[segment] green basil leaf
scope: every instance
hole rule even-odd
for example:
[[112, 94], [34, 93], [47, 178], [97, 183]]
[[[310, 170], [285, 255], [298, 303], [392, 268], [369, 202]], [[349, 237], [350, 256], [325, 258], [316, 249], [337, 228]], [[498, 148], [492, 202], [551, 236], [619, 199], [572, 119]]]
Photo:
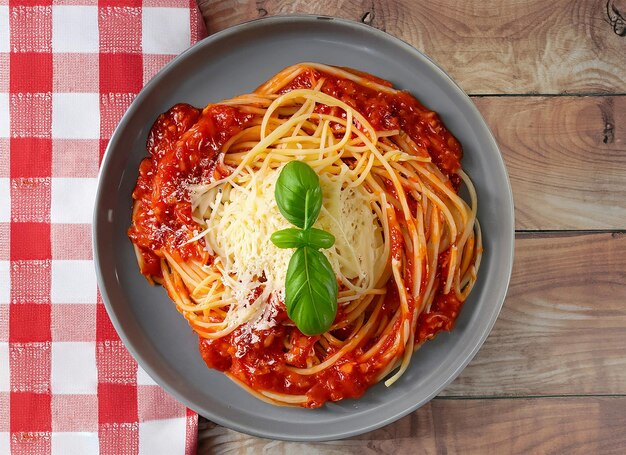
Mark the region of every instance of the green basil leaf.
[[337, 311], [337, 301], [338, 287], [335, 275], [328, 260], [323, 253], [307, 246], [296, 249], [289, 263], [286, 277], [285, 300], [288, 315], [302, 333], [306, 335], [318, 335], [328, 330], [334, 321]]
[[315, 249], [325, 248], [329, 248], [335, 243], [335, 237], [331, 234], [325, 231], [315, 228], [313, 228], [302, 230], [295, 228], [287, 228], [273, 233], [270, 238], [273, 244], [279, 248], [297, 248], [305, 246], [308, 246]]
[[322, 193], [319, 181], [319, 178], [313, 169], [305, 163], [300, 161], [291, 161], [284, 166], [277, 180], [275, 188], [275, 198], [279, 209], [282, 215], [290, 222], [296, 226], [305, 229], [310, 228], [316, 220], [319, 214], [322, 204]]
[[272, 243], [279, 248], [287, 249], [288, 248], [297, 248], [304, 245], [302, 237], [302, 230], [295, 228], [287, 228], [273, 233], [270, 238]]
[[311, 228], [305, 230], [299, 231], [304, 245], [308, 246], [315, 249], [325, 249], [329, 248], [333, 246], [335, 242], [335, 238], [332, 234], [320, 229], [315, 228]]

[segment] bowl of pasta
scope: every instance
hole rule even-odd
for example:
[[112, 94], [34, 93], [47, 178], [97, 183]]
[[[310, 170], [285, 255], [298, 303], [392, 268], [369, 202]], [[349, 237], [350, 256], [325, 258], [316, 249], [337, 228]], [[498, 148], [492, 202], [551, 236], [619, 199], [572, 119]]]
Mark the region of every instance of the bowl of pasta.
[[269, 18], [242, 24], [211, 36], [177, 57], [143, 88], [118, 125], [103, 158], [94, 217], [94, 250], [100, 288], [110, 318], [131, 353], [150, 376], [184, 404], [217, 423], [257, 436], [289, 440], [328, 440], [356, 435], [390, 423], [431, 400], [462, 371], [488, 336], [505, 298], [512, 267], [514, 231], [513, 204], [506, 168], [492, 134], [471, 100], [437, 65], [410, 45], [366, 25], [328, 17], [295, 16]]

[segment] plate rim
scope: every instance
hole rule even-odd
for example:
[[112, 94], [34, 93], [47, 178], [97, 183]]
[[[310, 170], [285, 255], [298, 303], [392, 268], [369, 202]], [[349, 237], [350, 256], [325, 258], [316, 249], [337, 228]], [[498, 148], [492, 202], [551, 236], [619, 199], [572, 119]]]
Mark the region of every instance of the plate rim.
[[[513, 267], [515, 243], [515, 223], [514, 202], [510, 178], [500, 149], [491, 130], [480, 112], [467, 93], [440, 67], [431, 58], [402, 39], [376, 28], [357, 21], [337, 17], [312, 14], [297, 14], [257, 18], [226, 28], [199, 41], [175, 57], [158, 71], [142, 88], [125, 112], [111, 135], [104, 154], [98, 174], [91, 233], [92, 237], [93, 258], [99, 290], [107, 313], [120, 338], [137, 363], [154, 379], [156, 383], [185, 406], [219, 425], [247, 434], [258, 437], [290, 441], [304, 441], [308, 442], [336, 440], [363, 434], [377, 429], [396, 421], [428, 403], [452, 382], [466, 367], [479, 351], [490, 334], [502, 308], [509, 288]], [[458, 92], [466, 106], [479, 121], [491, 144], [498, 153], [498, 166], [503, 172], [506, 183], [506, 192], [512, 229], [508, 237], [510, 248], [506, 253], [507, 265], [505, 284], [497, 301], [488, 315], [489, 321], [483, 333], [463, 361], [459, 363], [431, 393], [406, 408], [372, 424], [360, 426], [328, 435], [290, 434], [261, 430], [222, 416], [191, 401], [174, 385], [163, 379], [162, 375], [144, 358], [139, 348], [129, 341], [125, 331], [113, 308], [105, 283], [101, 266], [101, 252], [98, 244], [99, 232], [106, 225], [102, 221], [106, 216], [99, 210], [104, 196], [102, 181], [110, 165], [110, 157], [119, 142], [120, 131], [124, 129], [151, 89], [175, 67], [189, 55], [213, 42], [255, 27], [277, 24], [300, 23], [313, 24], [319, 20], [336, 22], [342, 27], [366, 32], [400, 47], [418, 60], [422, 60], [436, 73], [440, 74], [441, 80]]]

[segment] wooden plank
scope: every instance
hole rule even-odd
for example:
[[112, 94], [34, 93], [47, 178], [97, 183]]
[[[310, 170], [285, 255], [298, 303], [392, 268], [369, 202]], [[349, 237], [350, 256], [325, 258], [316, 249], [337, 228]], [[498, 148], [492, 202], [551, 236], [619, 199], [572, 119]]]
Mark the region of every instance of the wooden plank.
[[594, 229], [626, 229], [626, 127], [626, 96], [594, 97], [561, 96], [557, 97], [477, 97], [473, 99], [494, 133], [503, 153], [512, 183], [515, 202], [517, 229], [531, 230]]
[[622, 453], [626, 443], [626, 397], [585, 397], [575, 398], [457, 400], [437, 399], [396, 423], [355, 438], [323, 443], [304, 443], [273, 441], [249, 436], [203, 421], [200, 425], [198, 454], [247, 454], [260, 453], [313, 455], [397, 453], [402, 454], [465, 454], [504, 453], [508, 454], [549, 453], [587, 454], [592, 453], [615, 454]]
[[286, 0], [252, 1], [228, 0], [198, 0], [210, 34], [245, 21], [268, 15], [299, 13], [331, 15], [363, 21], [403, 39], [435, 60], [470, 94], [626, 93], [626, 68], [624, 26], [619, 17], [626, 18], [626, 2], [622, 0], [579, 0], [573, 3], [569, 0], [548, 1], [503, 2], [499, 0], [460, 2], [453, 0], [434, 0], [427, 2], [416, 2], [412, 0], [396, 0], [381, 2], [358, 0], [338, 2], [334, 0], [311, 0], [304, 2], [294, 2]]
[[603, 394], [626, 394], [626, 258], [626, 234], [603, 234], [575, 235], [517, 234], [514, 269], [507, 299], [497, 322], [491, 334], [475, 358], [459, 377], [442, 394], [450, 396], [493, 396]]

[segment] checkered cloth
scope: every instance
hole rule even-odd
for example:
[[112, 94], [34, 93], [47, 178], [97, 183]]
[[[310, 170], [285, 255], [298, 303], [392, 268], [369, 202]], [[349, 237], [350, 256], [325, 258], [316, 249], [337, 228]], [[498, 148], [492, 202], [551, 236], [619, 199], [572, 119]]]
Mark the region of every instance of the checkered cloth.
[[141, 88], [164, 64], [200, 38], [204, 31], [194, 0], [0, 0], [0, 454], [178, 454], [195, 452], [197, 416], [167, 394], [142, 371], [124, 347], [109, 320], [97, 289], [91, 247], [91, 223], [98, 168], [109, 138], [126, 108]]

